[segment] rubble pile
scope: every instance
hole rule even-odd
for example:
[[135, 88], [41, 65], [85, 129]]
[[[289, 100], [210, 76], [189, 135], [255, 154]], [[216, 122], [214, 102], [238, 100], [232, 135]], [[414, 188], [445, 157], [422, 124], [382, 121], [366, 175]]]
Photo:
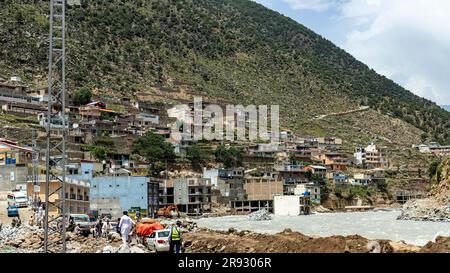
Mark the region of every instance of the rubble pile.
[[268, 211], [266, 209], [262, 209], [262, 210], [257, 211], [250, 214], [249, 215], [249, 219], [252, 221], [264, 221], [271, 220], [272, 218]]
[[[81, 236], [68, 232], [66, 235], [66, 247], [68, 253], [145, 253], [150, 251], [143, 245], [135, 243], [132, 243], [128, 246], [122, 246], [122, 240], [119, 234], [113, 233], [107, 238], [97, 238]], [[43, 252], [44, 238], [44, 234], [43, 230], [36, 227], [28, 226], [22, 226], [18, 228], [4, 227], [0, 232], [0, 252], [9, 252], [36, 253]], [[54, 233], [49, 235], [49, 252], [59, 252], [61, 248], [60, 234]]]
[[197, 223], [190, 219], [167, 219], [165, 220], [161, 220], [160, 223], [164, 226], [169, 229], [172, 225], [175, 225], [177, 221], [181, 221], [181, 231], [184, 232], [189, 232], [198, 230]]
[[417, 200], [409, 200], [403, 207], [401, 215], [396, 219], [401, 220], [430, 221], [441, 222], [450, 222], [450, 201], [450, 160], [447, 160], [442, 166], [442, 180], [432, 188], [430, 195], [427, 199]]
[[450, 222], [450, 205], [440, 205], [432, 200], [411, 200], [406, 203], [403, 208], [401, 215], [396, 219], [401, 220], [428, 221], [441, 222]]
[[[227, 231], [215, 231], [202, 229], [194, 233], [186, 234], [185, 246], [186, 253], [389, 253], [397, 251], [391, 245], [389, 241], [381, 240], [369, 240], [357, 235], [349, 236], [335, 236], [323, 238], [310, 237], [297, 232], [293, 232], [288, 229], [280, 233], [274, 235], [264, 234], [260, 234], [249, 231], [242, 231], [238, 232], [233, 229]], [[405, 246], [402, 252], [409, 252]]]

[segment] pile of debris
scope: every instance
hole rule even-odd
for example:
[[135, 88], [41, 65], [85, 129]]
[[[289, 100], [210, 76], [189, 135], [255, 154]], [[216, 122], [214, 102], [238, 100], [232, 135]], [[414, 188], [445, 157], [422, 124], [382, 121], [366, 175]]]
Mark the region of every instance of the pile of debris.
[[432, 199], [426, 199], [424, 200], [412, 200], [407, 202], [404, 206], [401, 215], [396, 219], [401, 220], [427, 221], [440, 222], [450, 222], [450, 205], [440, 205]]
[[[96, 238], [77, 235], [69, 231], [66, 235], [66, 247], [68, 253], [144, 253], [149, 252], [145, 246], [137, 243], [132, 243], [128, 246], [122, 246], [122, 240], [119, 234], [113, 233], [107, 238]], [[17, 228], [5, 227], [0, 232], [0, 252], [40, 253], [44, 251], [44, 233], [43, 229], [31, 226], [22, 226]], [[61, 238], [59, 233], [49, 234], [49, 252], [61, 252]]]
[[420, 200], [409, 200], [404, 206], [401, 215], [396, 219], [401, 220], [429, 221], [440, 222], [450, 222], [450, 206], [448, 205], [450, 202], [450, 159], [442, 163], [441, 181], [433, 187], [428, 198]]
[[380, 253], [403, 252], [413, 252], [418, 248], [409, 248], [404, 245], [402, 250], [398, 250], [386, 240], [369, 240], [358, 235], [346, 236], [335, 236], [323, 238], [310, 237], [288, 229], [280, 233], [272, 235], [268, 234], [260, 234], [249, 231], [237, 231], [233, 229], [226, 231], [217, 231], [202, 229], [197, 232], [187, 234], [184, 245], [186, 253]]
[[196, 231], [198, 228], [197, 223], [193, 221], [195, 220], [190, 219], [186, 218], [188, 219], [169, 219], [161, 220], [160, 223], [168, 229], [170, 229], [171, 226], [175, 225], [177, 221], [181, 221], [181, 231], [183, 232], [187, 232]]
[[261, 210], [254, 212], [250, 214], [249, 215], [249, 219], [252, 221], [264, 221], [271, 220], [272, 218], [268, 211], [265, 209], [261, 209]]

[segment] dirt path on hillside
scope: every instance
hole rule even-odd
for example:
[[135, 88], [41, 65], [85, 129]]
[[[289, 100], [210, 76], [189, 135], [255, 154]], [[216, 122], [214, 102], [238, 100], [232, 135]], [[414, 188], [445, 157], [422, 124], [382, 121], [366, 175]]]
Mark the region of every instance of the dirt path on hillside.
[[331, 113], [329, 114], [316, 116], [313, 120], [321, 120], [327, 117], [332, 116], [338, 116], [345, 115], [349, 114], [354, 113], [365, 111], [370, 109], [370, 107], [368, 106], [362, 106], [357, 109], [350, 110], [341, 112]]

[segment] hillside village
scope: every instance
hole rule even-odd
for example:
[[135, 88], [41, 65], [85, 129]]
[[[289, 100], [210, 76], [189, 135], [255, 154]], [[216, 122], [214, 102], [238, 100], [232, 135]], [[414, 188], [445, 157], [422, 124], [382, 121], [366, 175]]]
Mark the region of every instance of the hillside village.
[[[175, 206], [180, 213], [193, 216], [249, 213], [265, 209], [276, 214], [305, 214], [315, 211], [367, 210], [375, 207], [398, 206], [411, 198], [424, 198], [431, 184], [427, 165], [401, 169], [395, 154], [394, 148], [371, 142], [364, 146], [343, 149], [344, 139], [332, 136], [300, 136], [289, 130], [280, 130], [280, 143], [248, 142], [174, 140], [171, 136], [171, 126], [176, 120], [169, 118], [167, 113], [176, 103], [164, 103], [138, 95], [134, 99], [97, 96], [87, 89], [82, 88], [68, 95], [68, 105], [65, 110], [69, 126], [68, 144], [67, 187], [66, 200], [69, 213], [84, 213], [95, 217], [106, 215], [117, 218], [123, 211], [138, 212], [145, 216], [154, 217], [161, 211]], [[45, 133], [48, 97], [45, 89], [30, 88], [18, 77], [4, 77], [0, 78], [1, 129], [0, 134], [0, 187], [1, 191], [26, 190], [30, 200], [44, 199], [45, 165]], [[435, 143], [423, 144], [419, 143], [410, 149], [429, 159], [450, 155], [450, 147]], [[39, 194], [35, 196], [33, 188], [31, 130], [36, 130], [37, 142], [40, 149], [37, 181], [41, 182]], [[144, 152], [148, 143], [163, 147], [171, 147], [159, 158], [150, 158], [151, 152]], [[187, 103], [194, 112], [193, 102], [179, 99], [178, 103]], [[62, 128], [61, 124], [51, 122], [51, 128]], [[55, 181], [49, 188], [56, 190], [59, 182]], [[54, 207], [49, 213], [56, 216], [58, 212]]]

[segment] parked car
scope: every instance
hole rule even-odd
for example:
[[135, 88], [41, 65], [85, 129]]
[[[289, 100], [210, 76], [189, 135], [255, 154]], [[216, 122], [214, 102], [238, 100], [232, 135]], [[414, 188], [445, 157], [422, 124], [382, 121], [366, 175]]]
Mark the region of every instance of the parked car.
[[163, 230], [157, 230], [147, 237], [147, 245], [149, 249], [153, 249], [157, 251], [158, 252], [168, 252], [170, 247], [169, 243], [170, 229], [167, 229]]
[[7, 213], [8, 217], [19, 217], [19, 211], [17, 206], [13, 205], [9, 205], [7, 209]]
[[25, 193], [21, 192], [11, 192], [13, 193], [8, 193], [7, 198], [8, 205], [13, 205], [18, 207], [19, 208], [24, 207], [28, 207], [28, 198]]
[[106, 218], [111, 220], [112, 219], [112, 215], [109, 213], [102, 213], [99, 218], [99, 219], [104, 220], [102, 219]]
[[90, 233], [90, 220], [88, 215], [84, 214], [70, 214], [70, 216], [74, 221], [76, 226], [77, 225], [79, 224], [83, 235], [88, 236]]

